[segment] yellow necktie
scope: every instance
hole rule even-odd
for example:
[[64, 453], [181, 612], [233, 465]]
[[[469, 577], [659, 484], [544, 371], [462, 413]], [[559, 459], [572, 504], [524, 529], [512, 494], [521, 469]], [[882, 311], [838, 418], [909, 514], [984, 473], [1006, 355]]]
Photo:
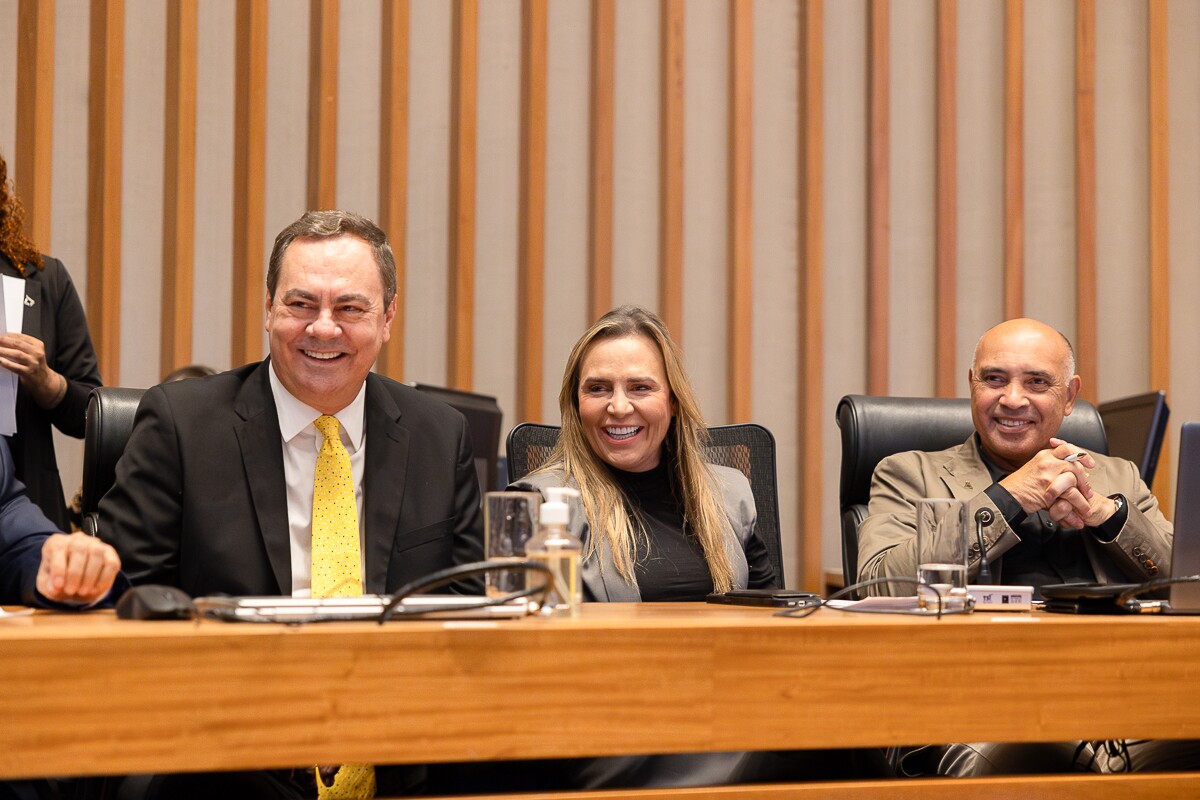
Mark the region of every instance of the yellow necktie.
[[[318, 454], [315, 473], [312, 522], [311, 590], [314, 598], [359, 596], [363, 593], [362, 578], [362, 562], [354, 482], [349, 455], [339, 436], [340, 425], [335, 417], [324, 415], [313, 422], [325, 439]], [[332, 785], [326, 786], [318, 768], [316, 778], [319, 798], [323, 800], [366, 800], [375, 796], [376, 787], [374, 767], [368, 764], [342, 764], [336, 773]]]
[[324, 442], [318, 454], [315, 472], [312, 523], [311, 589], [313, 598], [360, 596], [362, 592], [362, 566], [354, 482], [349, 455], [339, 436], [339, 422], [335, 417], [324, 415], [313, 422], [324, 437]]

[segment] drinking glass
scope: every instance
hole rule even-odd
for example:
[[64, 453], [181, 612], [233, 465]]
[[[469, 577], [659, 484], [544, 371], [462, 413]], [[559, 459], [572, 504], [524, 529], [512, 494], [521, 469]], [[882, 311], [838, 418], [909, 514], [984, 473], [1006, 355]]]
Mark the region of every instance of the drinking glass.
[[967, 601], [967, 576], [970, 532], [968, 508], [965, 502], [952, 499], [920, 499], [916, 503], [917, 525], [917, 566], [918, 596], [923, 607], [947, 611], [964, 609]]
[[[489, 560], [513, 562], [525, 561], [525, 546], [536, 530], [542, 496], [536, 492], [487, 492], [484, 497], [484, 543], [485, 557]], [[525, 589], [525, 573], [517, 570], [489, 570], [486, 574], [486, 589], [489, 596], [501, 596]]]

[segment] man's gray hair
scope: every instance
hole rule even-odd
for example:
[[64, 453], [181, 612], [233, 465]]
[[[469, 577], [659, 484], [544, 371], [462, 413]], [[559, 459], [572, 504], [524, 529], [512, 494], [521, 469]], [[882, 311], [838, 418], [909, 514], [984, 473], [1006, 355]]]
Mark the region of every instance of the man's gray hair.
[[370, 246], [379, 271], [384, 290], [384, 309], [390, 306], [397, 293], [397, 279], [394, 255], [383, 230], [371, 220], [361, 215], [351, 212], [336, 210], [308, 211], [280, 232], [277, 236], [270, 256], [266, 281], [269, 299], [274, 299], [285, 251], [297, 239], [319, 239], [350, 235], [362, 239]]

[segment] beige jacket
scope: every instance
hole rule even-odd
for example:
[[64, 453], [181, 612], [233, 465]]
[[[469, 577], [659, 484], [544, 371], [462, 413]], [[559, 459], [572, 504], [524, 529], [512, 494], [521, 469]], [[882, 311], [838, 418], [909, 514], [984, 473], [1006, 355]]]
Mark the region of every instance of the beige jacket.
[[[976, 436], [972, 435], [964, 444], [938, 452], [911, 451], [893, 455], [880, 462], [873, 475], [868, 514], [859, 531], [859, 581], [877, 577], [915, 577], [915, 501], [924, 498], [951, 498], [967, 501], [972, 526], [976, 510], [985, 506], [995, 513], [996, 521], [983, 530], [989, 561], [994, 562], [1020, 541], [985, 491], [993, 481], [979, 453]], [[1094, 454], [1097, 466], [1089, 472], [1092, 487], [1103, 495], [1122, 494], [1128, 501], [1128, 517], [1120, 533], [1109, 543], [1089, 534], [1083, 537], [1088, 556], [1098, 581], [1105, 583], [1138, 582], [1169, 575], [1173, 526], [1161, 513], [1156, 499], [1142, 480], [1134, 463], [1122, 459]], [[912, 587], [897, 584], [876, 593], [912, 594]], [[978, 546], [973, 544], [969, 564], [972, 577], [977, 572]]]

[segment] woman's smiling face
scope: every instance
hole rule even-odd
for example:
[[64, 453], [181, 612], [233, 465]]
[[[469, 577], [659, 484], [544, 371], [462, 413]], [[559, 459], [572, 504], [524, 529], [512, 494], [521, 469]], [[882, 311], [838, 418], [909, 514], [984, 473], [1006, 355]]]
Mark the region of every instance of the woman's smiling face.
[[579, 414], [586, 438], [597, 456], [612, 467], [629, 472], [645, 472], [658, 466], [662, 456], [663, 445], [675, 411], [662, 356], [653, 340], [643, 335], [633, 335], [599, 340], [592, 344], [583, 358], [578, 389]]

